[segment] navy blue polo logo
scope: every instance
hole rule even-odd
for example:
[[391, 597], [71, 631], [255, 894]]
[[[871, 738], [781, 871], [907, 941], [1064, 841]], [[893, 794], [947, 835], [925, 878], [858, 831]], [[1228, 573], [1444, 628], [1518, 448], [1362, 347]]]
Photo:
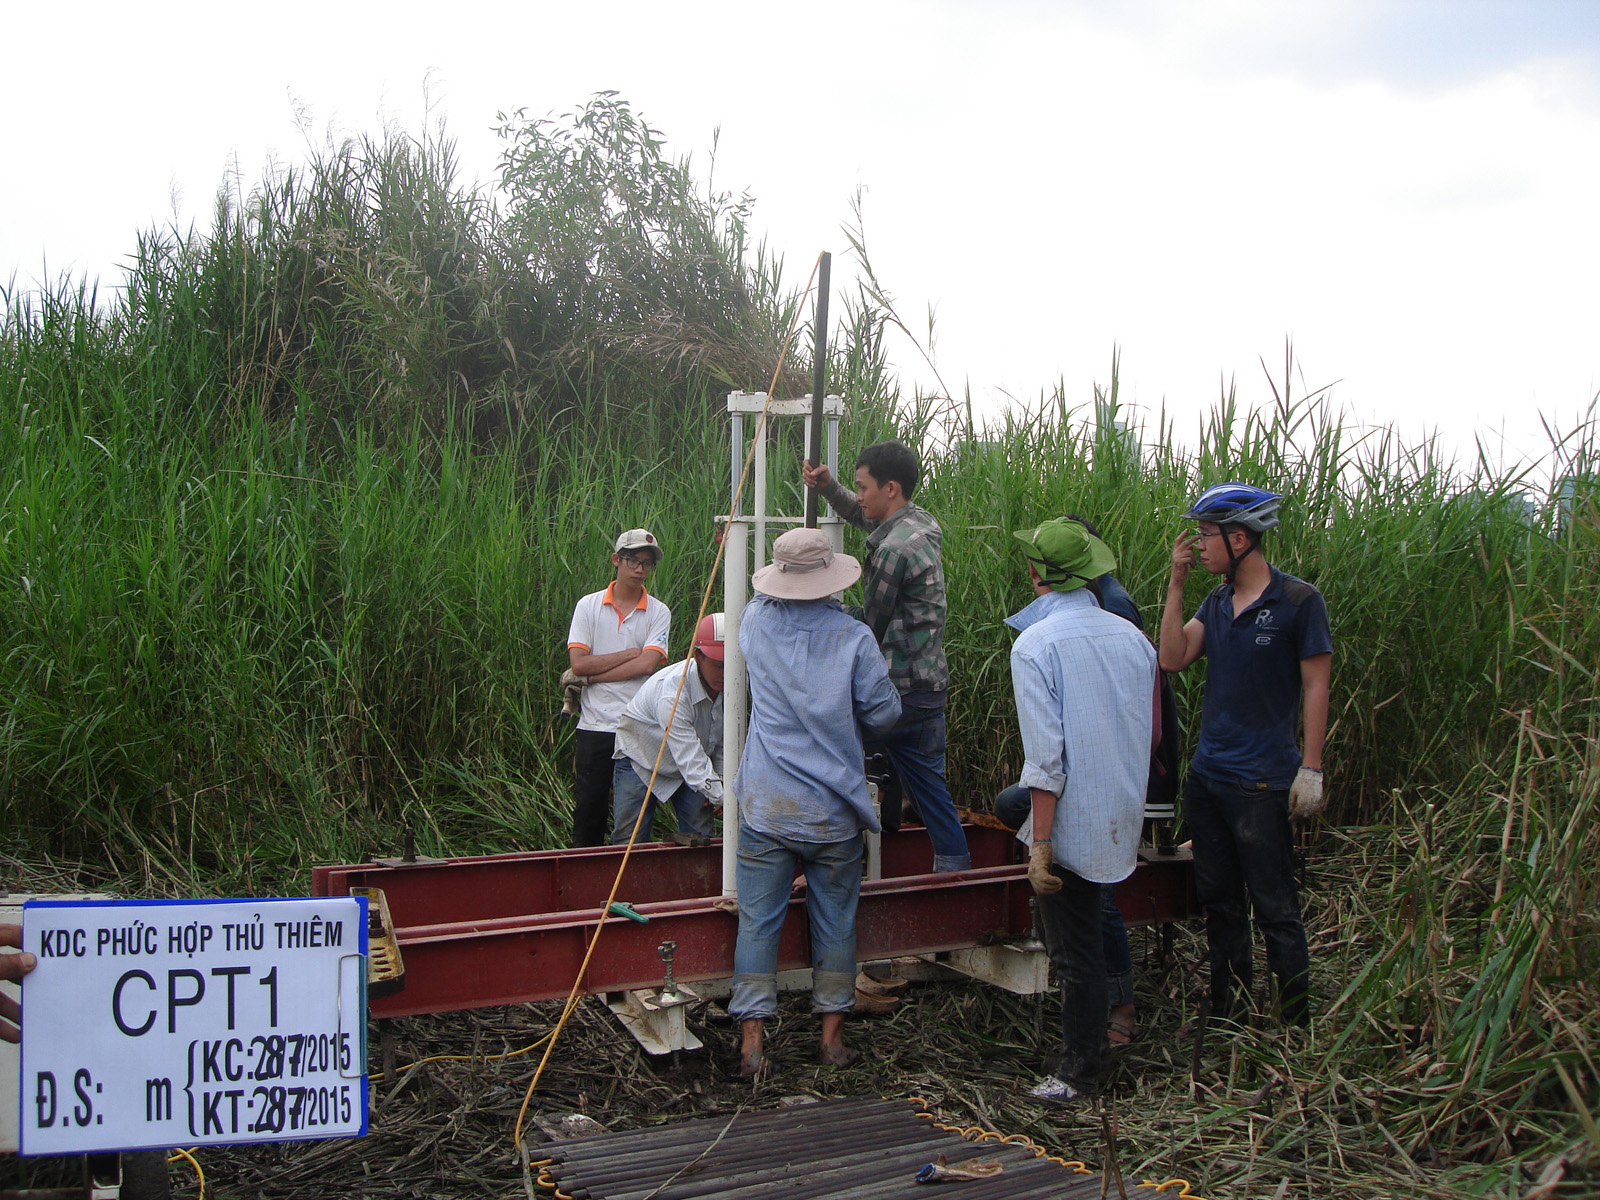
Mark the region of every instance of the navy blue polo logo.
[[1257, 635], [1254, 640], [1256, 645], [1267, 646], [1272, 644], [1274, 639], [1271, 635], [1276, 632], [1275, 628], [1272, 624], [1272, 610], [1268, 608], [1261, 608], [1257, 613], [1254, 623], [1257, 631]]

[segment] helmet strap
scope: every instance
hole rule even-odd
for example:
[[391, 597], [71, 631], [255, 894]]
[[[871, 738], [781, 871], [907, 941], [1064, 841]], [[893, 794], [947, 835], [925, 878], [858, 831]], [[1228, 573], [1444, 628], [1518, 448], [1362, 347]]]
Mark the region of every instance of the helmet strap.
[[1259, 549], [1259, 537], [1249, 537], [1250, 532], [1246, 531], [1250, 544], [1242, 554], [1235, 555], [1231, 542], [1231, 531], [1239, 526], [1223, 526], [1224, 545], [1229, 559], [1229, 568], [1225, 577], [1228, 584], [1233, 585], [1239, 565], [1252, 553]]

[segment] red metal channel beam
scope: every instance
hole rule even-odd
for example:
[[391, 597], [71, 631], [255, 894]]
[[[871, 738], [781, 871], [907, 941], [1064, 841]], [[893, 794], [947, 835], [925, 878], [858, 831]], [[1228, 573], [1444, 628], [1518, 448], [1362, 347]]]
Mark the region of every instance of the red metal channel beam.
[[[431, 920], [408, 925], [396, 917], [407, 979], [403, 991], [370, 1001], [375, 1016], [396, 1016], [559, 998], [568, 995], [601, 912], [596, 908], [447, 921]], [[1031, 929], [1025, 868], [1015, 865], [980, 869], [955, 875], [921, 875], [864, 882], [857, 917], [857, 954], [862, 961], [961, 948], [1024, 935]], [[738, 919], [709, 896], [634, 903], [649, 924], [609, 916], [581, 989], [593, 993], [660, 985], [664, 971], [656, 948], [669, 938], [677, 943], [673, 972], [682, 981], [730, 976]], [[1130, 925], [1195, 916], [1190, 862], [1180, 859], [1145, 862], [1118, 888], [1118, 900]], [[791, 902], [779, 948], [781, 971], [811, 965], [802, 891]], [[420, 868], [377, 869], [381, 877], [364, 884], [403, 892]]]
[[[532, 914], [584, 911], [600, 907], [610, 893], [622, 859], [622, 848], [609, 846], [436, 860], [409, 865], [366, 864], [316, 867], [313, 871], [313, 895], [345, 895], [353, 887], [374, 887], [384, 890], [394, 922], [401, 927]], [[655, 842], [634, 847], [616, 898], [634, 904], [721, 895], [721, 841], [702, 848]], [[883, 875], [915, 876], [931, 871], [933, 849], [924, 829], [905, 829], [882, 838]], [[1008, 865], [1015, 861], [1015, 836], [1000, 830], [968, 826], [967, 833], [975, 868]]]
[[[402, 991], [370, 1001], [374, 1016], [397, 1016], [566, 997], [576, 976], [600, 912], [593, 910], [398, 928], [407, 981]], [[923, 876], [864, 883], [857, 916], [858, 956], [866, 959], [958, 948], [1025, 934], [1030, 927], [1026, 874], [1014, 868], [990, 868], [954, 876]], [[581, 986], [588, 994], [661, 985], [664, 970], [656, 947], [668, 939], [677, 942], [673, 973], [682, 982], [730, 976], [738, 918], [708, 898], [635, 904], [647, 924], [610, 916]], [[780, 971], [810, 966], [803, 893], [792, 900], [779, 947]]]
[[[395, 924], [400, 927], [599, 908], [610, 893], [623, 857], [621, 847], [604, 847], [457, 858], [411, 865], [326, 866], [313, 868], [313, 895], [345, 895], [353, 886], [383, 889]], [[632, 851], [617, 898], [633, 904], [720, 895], [721, 887], [721, 848], [719, 842], [699, 848], [657, 843], [638, 846]]]
[[[408, 865], [371, 864], [314, 868], [313, 894], [346, 895], [351, 887], [380, 887], [387, 897], [406, 970], [404, 990], [370, 1002], [376, 1016], [397, 1016], [567, 996], [622, 860], [621, 847], [598, 847], [454, 859]], [[930, 875], [932, 848], [921, 828], [885, 834], [882, 843], [883, 880], [864, 883], [857, 921], [858, 955], [864, 960], [961, 948], [1029, 933], [1028, 889], [1013, 835], [998, 829], [967, 827], [976, 869], [956, 875]], [[650, 918], [649, 925], [610, 916], [582, 989], [592, 993], [658, 985], [664, 972], [656, 947], [668, 939], [676, 941], [675, 976], [686, 981], [731, 975], [737, 918], [715, 904], [721, 889], [720, 842], [700, 848], [654, 843], [634, 848], [616, 895]], [[1191, 865], [1185, 856], [1144, 862], [1118, 889], [1117, 899], [1130, 926], [1196, 916]], [[809, 966], [803, 894], [798, 893], [780, 943], [780, 970]]]

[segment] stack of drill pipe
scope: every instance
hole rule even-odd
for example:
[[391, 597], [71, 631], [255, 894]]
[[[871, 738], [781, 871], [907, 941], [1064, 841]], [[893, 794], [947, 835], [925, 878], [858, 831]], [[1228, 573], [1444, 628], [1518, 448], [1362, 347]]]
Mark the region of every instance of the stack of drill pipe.
[[[573, 1200], [692, 1200], [706, 1196], [726, 1200], [820, 1200], [824, 1197], [875, 1200], [929, 1195], [929, 1186], [914, 1183], [915, 1172], [942, 1154], [952, 1168], [969, 1161], [1000, 1162], [1004, 1169], [993, 1177], [934, 1185], [968, 1200], [1087, 1200], [1101, 1196], [1101, 1176], [1076, 1172], [1020, 1146], [992, 1142], [973, 1143], [918, 1116], [906, 1102], [869, 1098], [822, 1102], [774, 1111], [742, 1112], [731, 1118], [720, 1116], [642, 1130], [602, 1134], [550, 1143], [534, 1152], [553, 1160], [547, 1172]], [[1154, 1193], [1130, 1186], [1129, 1195]]]

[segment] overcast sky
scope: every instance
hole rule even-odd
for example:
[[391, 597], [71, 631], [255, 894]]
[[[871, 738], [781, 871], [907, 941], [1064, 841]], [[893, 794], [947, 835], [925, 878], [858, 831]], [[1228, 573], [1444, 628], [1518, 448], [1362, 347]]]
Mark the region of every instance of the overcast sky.
[[[7, 7], [7, 61], [13, 115], [0, 128], [0, 276], [21, 290], [70, 273], [112, 287], [140, 229], [207, 222], [216, 188], [234, 170], [248, 187], [271, 162], [294, 163], [332, 130], [423, 129], [425, 100], [458, 141], [466, 177], [494, 178], [496, 112], [564, 113], [600, 89], [616, 89], [682, 153], [705, 165], [718, 128], [717, 182], [755, 196], [754, 223], [802, 279], [819, 249], [834, 250], [836, 286], [848, 273], [840, 227], [860, 186], [873, 262], [913, 328], [936, 310], [935, 358], [946, 383], [990, 406], [1064, 383], [1069, 397], [1087, 403], [1121, 346], [1123, 396], [1148, 417], [1165, 407], [1186, 440], [1228, 376], [1248, 404], [1270, 398], [1259, 359], [1279, 372], [1289, 337], [1309, 387], [1325, 385], [1356, 420], [1394, 422], [1410, 437], [1435, 429], [1461, 454], [1481, 435], [1495, 452], [1538, 453], [1541, 415], [1570, 428], [1600, 391], [1600, 8], [1590, 0], [1015, 0], [759, 4], [383, 3], [287, 0], [271, 5], [64, 3]], [[927, 376], [909, 347], [897, 357], [911, 380]]]

